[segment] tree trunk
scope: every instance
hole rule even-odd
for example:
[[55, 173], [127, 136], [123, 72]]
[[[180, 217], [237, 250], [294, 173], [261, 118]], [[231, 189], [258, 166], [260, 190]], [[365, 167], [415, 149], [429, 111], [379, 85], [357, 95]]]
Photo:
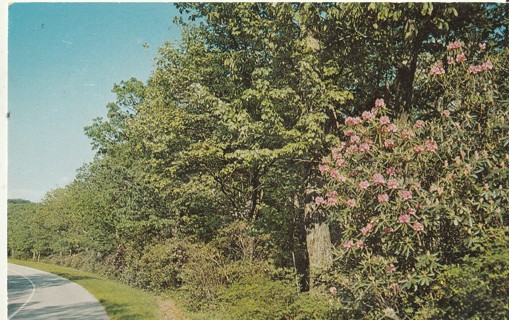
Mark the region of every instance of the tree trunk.
[[329, 227], [325, 222], [321, 222], [319, 223], [312, 223], [307, 229], [306, 243], [307, 245], [309, 261], [309, 285], [312, 290], [315, 286], [315, 279], [325, 270], [332, 266], [332, 246]]
[[333, 262], [332, 255], [332, 245], [330, 231], [328, 224], [325, 223], [325, 218], [321, 212], [317, 211], [314, 205], [314, 192], [312, 188], [313, 184], [310, 182], [307, 186], [305, 193], [305, 202], [304, 209], [305, 219], [307, 220], [306, 227], [306, 241], [309, 264], [309, 286], [311, 291], [315, 286], [315, 279], [325, 270], [331, 267]]

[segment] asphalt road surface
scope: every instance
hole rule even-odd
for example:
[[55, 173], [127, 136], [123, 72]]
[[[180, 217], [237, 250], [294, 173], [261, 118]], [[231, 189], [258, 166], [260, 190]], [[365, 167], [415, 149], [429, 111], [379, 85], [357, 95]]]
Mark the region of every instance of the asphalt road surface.
[[31, 268], [10, 264], [8, 266], [8, 319], [28, 319], [32, 320], [43, 319], [103, 320], [108, 318], [104, 309], [97, 299], [82, 287], [77, 284], [59, 276]]

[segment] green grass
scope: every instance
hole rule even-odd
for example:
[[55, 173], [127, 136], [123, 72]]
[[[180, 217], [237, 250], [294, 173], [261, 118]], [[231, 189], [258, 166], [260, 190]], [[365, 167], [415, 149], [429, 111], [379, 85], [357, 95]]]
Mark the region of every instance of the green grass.
[[56, 274], [77, 283], [83, 287], [96, 297], [104, 307], [110, 319], [161, 319], [162, 315], [155, 295], [114, 281], [105, 279], [95, 274], [74, 269], [46, 263], [12, 259], [8, 262], [37, 269]]

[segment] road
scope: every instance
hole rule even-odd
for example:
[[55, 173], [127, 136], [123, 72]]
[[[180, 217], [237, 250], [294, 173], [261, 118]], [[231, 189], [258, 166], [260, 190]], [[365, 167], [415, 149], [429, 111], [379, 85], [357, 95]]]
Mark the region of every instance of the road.
[[53, 274], [30, 268], [12, 264], [8, 264], [8, 319], [31, 319], [29, 320], [46, 319], [101, 320], [108, 318], [104, 309], [97, 299], [82, 287], [77, 284], [66, 279]]

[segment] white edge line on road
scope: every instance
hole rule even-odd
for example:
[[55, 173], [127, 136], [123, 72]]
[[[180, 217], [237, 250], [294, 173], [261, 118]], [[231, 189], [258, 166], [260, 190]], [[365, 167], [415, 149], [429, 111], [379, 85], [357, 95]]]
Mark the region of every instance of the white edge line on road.
[[11, 269], [10, 271], [15, 273], [25, 278], [30, 282], [32, 286], [32, 290], [31, 294], [28, 299], [24, 302], [22, 306], [17, 309], [10, 317], [8, 317], [9, 320], [13, 318], [17, 313], [23, 309], [32, 298], [35, 292], [35, 286], [33, 282], [27, 277]]

